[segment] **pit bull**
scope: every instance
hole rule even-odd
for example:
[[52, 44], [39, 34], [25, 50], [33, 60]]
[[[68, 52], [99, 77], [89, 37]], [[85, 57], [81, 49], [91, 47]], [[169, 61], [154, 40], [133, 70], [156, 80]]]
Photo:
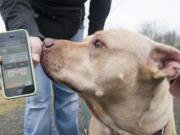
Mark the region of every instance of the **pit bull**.
[[180, 51], [170, 46], [155, 42], [140, 34], [120, 29], [122, 30], [112, 30], [100, 31], [89, 37], [80, 43], [63, 40], [46, 39], [44, 42], [41, 61], [43, 68], [46, 73], [52, 80], [66, 84], [79, 94], [86, 102], [93, 115], [90, 121], [89, 130], [89, 135], [172, 135], [175, 127], [173, 112], [173, 99], [172, 95], [180, 96], [180, 90], [178, 91], [180, 87]]

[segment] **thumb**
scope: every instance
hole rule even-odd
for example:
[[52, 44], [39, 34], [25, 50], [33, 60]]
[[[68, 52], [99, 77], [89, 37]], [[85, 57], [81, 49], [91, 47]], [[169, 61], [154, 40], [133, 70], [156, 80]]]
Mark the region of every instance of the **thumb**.
[[32, 55], [33, 59], [35, 62], [39, 62], [40, 61], [40, 57], [39, 53], [33, 53]]

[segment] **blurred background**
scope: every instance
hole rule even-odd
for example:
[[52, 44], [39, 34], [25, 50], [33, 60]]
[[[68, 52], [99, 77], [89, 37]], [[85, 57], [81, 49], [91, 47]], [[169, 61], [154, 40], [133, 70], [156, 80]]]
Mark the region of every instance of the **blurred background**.
[[[166, 44], [174, 46], [180, 49], [180, 14], [179, 16], [180, 10], [180, 0], [113, 0], [112, 4], [111, 11], [105, 25], [105, 29], [109, 29], [112, 28], [117, 29], [121, 28], [128, 29], [132, 31], [140, 32], [152, 39]], [[2, 95], [0, 91], [0, 135], [23, 135], [23, 123], [24, 103], [24, 98], [20, 99], [10, 100], [5, 100]], [[180, 134], [180, 100], [174, 98], [175, 106], [174, 105], [176, 123], [178, 134]], [[89, 0], [86, 4], [86, 8], [85, 31], [85, 36], [87, 36], [88, 22], [88, 14]], [[0, 32], [6, 31], [2, 20], [0, 17]], [[85, 120], [80, 120], [81, 130], [81, 134], [83, 135], [83, 127], [84, 129], [83, 122]], [[84, 119], [81, 112], [80, 113], [81, 119]]]

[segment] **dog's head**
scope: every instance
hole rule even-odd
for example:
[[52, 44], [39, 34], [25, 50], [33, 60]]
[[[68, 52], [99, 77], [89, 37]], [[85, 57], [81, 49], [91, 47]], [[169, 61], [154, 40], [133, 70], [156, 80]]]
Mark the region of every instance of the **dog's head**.
[[169, 80], [175, 80], [172, 86], [172, 93], [180, 97], [180, 89], [178, 92], [180, 81], [179, 77], [180, 73], [180, 52], [175, 48], [162, 44], [153, 41], [140, 34], [131, 32], [124, 30], [109, 30], [107, 31], [102, 31], [98, 32], [79, 43], [65, 40], [59, 40], [47, 39], [44, 43], [41, 62], [45, 71], [50, 78], [58, 82], [62, 82], [70, 86], [84, 98], [95, 116], [104, 123], [116, 131], [120, 129], [138, 134], [145, 134], [144, 131], [149, 134], [151, 134], [163, 127], [169, 118], [169, 114], [172, 109], [172, 99], [169, 93]]
[[[116, 92], [121, 93], [123, 90], [122, 94], [127, 92], [129, 93], [133, 92], [134, 88], [139, 87], [139, 83], [144, 81], [152, 85], [151, 83], [159, 82], [161, 80], [165, 78], [174, 79], [178, 77], [180, 73], [180, 53], [177, 49], [161, 44], [155, 42], [139, 34], [131, 32], [124, 30], [109, 30], [107, 31], [102, 31], [98, 32], [91, 36], [87, 38], [82, 42], [78, 43], [65, 40], [60, 40], [46, 39], [44, 44], [42, 56], [42, 64], [45, 71], [53, 80], [67, 84], [72, 87], [78, 92], [83, 93], [87, 92], [93, 94], [97, 96], [116, 94]], [[175, 88], [173, 92], [176, 92]]]

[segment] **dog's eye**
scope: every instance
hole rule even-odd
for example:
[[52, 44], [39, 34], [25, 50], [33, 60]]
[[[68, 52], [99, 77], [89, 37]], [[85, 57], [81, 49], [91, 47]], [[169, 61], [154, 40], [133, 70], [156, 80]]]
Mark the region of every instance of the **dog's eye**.
[[95, 41], [94, 45], [96, 49], [97, 48], [104, 48], [104, 44], [100, 41], [99, 40]]

